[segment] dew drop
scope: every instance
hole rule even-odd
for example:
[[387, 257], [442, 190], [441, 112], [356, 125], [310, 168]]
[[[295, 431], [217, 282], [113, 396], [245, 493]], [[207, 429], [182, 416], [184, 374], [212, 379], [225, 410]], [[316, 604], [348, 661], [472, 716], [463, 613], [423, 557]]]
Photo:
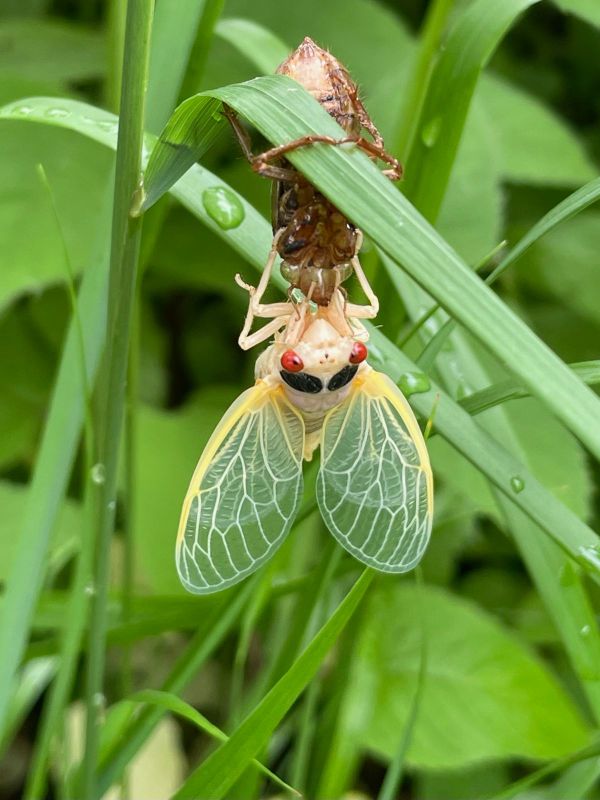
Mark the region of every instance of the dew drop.
[[421, 138], [425, 146], [430, 148], [434, 146], [440, 134], [442, 123], [442, 118], [438, 116], [432, 119], [423, 126], [421, 133]]
[[70, 112], [62, 108], [54, 108], [50, 108], [45, 111], [45, 116], [52, 118], [64, 118], [70, 116]]
[[512, 489], [514, 493], [519, 493], [523, 491], [525, 487], [525, 483], [521, 477], [517, 476], [513, 476], [510, 480], [510, 484]]
[[224, 187], [217, 186], [206, 189], [203, 193], [202, 200], [205, 209], [209, 216], [223, 229], [228, 230], [238, 227], [242, 222], [245, 216], [244, 209], [240, 201], [234, 193]]
[[100, 121], [96, 123], [99, 128], [104, 131], [111, 133], [116, 133], [118, 130], [118, 123], [111, 121]]
[[92, 597], [97, 593], [93, 584], [89, 584], [85, 586], [84, 591], [84, 595], [87, 597]]
[[428, 392], [430, 390], [431, 386], [429, 379], [424, 373], [412, 372], [406, 372], [399, 378], [398, 385], [400, 389], [406, 397], [415, 394]]
[[578, 548], [580, 556], [578, 560], [588, 571], [599, 573], [600, 571], [600, 548], [596, 545], [591, 545]]
[[113, 512], [116, 508], [116, 501], [114, 500], [112, 500], [107, 503], [107, 509], [111, 512]]
[[16, 106], [12, 111], [13, 114], [20, 116], [28, 116], [34, 112], [33, 108], [29, 106]]
[[103, 463], [97, 463], [91, 467], [91, 479], [94, 484], [99, 485], [104, 484], [106, 475], [105, 474], [105, 467]]
[[589, 624], [585, 624], [580, 630], [580, 634], [585, 638], [589, 636], [591, 632], [591, 627]]

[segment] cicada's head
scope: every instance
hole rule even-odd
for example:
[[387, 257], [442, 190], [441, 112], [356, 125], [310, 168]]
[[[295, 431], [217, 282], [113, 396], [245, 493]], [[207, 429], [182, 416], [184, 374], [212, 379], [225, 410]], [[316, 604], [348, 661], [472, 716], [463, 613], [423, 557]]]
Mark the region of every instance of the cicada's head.
[[277, 69], [277, 73], [289, 76], [303, 85], [348, 134], [358, 134], [360, 130], [358, 89], [345, 67], [332, 55], [318, 46], [310, 37], [305, 37], [302, 43]]
[[271, 356], [271, 375], [276, 371], [291, 402], [302, 411], [309, 412], [325, 411], [341, 402], [344, 398], [367, 356], [366, 346], [350, 337], [341, 336], [329, 322], [323, 319], [316, 319], [307, 329], [298, 343], [292, 348], [282, 342], [274, 344]]

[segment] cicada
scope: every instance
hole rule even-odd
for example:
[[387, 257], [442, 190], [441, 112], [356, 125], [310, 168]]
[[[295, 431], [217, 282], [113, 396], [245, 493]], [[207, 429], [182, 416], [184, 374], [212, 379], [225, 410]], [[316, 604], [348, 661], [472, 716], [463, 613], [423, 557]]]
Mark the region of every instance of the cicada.
[[385, 572], [398, 573], [413, 569], [424, 553], [431, 532], [433, 497], [432, 473], [424, 439], [410, 405], [390, 378], [368, 366], [365, 342], [337, 330], [343, 316], [344, 298], [338, 293], [328, 306], [316, 306], [306, 299], [298, 306], [298, 313], [256, 362], [256, 383], [231, 405], [207, 444], [194, 473], [183, 506], [178, 535], [176, 561], [181, 581], [190, 592], [206, 594], [231, 586], [258, 569], [282, 544], [296, 518], [303, 493], [302, 465], [319, 446], [321, 458], [317, 482], [317, 505], [328, 529], [344, 548], [365, 564]]

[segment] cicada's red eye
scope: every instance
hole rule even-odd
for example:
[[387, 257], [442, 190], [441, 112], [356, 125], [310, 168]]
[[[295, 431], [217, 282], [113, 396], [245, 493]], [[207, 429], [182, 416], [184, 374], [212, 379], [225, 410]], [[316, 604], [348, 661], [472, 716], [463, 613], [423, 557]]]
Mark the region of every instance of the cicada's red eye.
[[358, 364], [362, 362], [366, 359], [368, 354], [367, 347], [361, 342], [358, 341], [353, 344], [349, 360], [353, 364]]
[[294, 350], [286, 350], [281, 357], [281, 364], [284, 369], [290, 372], [299, 372], [305, 367], [302, 359]]

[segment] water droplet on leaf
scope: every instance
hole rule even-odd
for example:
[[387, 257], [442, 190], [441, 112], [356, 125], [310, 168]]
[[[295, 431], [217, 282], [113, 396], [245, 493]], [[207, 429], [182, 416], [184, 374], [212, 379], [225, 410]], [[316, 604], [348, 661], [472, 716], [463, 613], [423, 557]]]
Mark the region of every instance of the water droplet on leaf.
[[519, 493], [523, 491], [525, 487], [525, 483], [521, 477], [517, 476], [513, 476], [510, 480], [510, 484], [512, 489], [514, 493]]
[[583, 637], [587, 637], [590, 635], [591, 631], [591, 627], [589, 624], [585, 624], [580, 630], [580, 632]]
[[223, 229], [228, 230], [238, 227], [242, 222], [245, 216], [244, 209], [239, 199], [232, 191], [220, 186], [216, 186], [205, 190], [202, 196], [202, 201], [205, 209], [209, 216]]
[[402, 375], [398, 381], [398, 385], [403, 394], [407, 397], [413, 394], [424, 393], [429, 391], [431, 387], [430, 381], [424, 373], [418, 372], [407, 372]]
[[580, 556], [579, 561], [588, 571], [600, 573], [600, 549], [598, 545], [591, 545], [578, 548]]
[[104, 464], [100, 463], [96, 463], [91, 469], [91, 476], [92, 482], [98, 485], [104, 484], [106, 475], [105, 474], [105, 468]]
[[437, 141], [439, 136], [442, 124], [442, 117], [436, 117], [426, 123], [421, 132], [421, 138], [426, 147], [433, 147]]
[[52, 118], [64, 118], [69, 116], [71, 114], [66, 109], [60, 108], [50, 108], [45, 111], [45, 116]]

